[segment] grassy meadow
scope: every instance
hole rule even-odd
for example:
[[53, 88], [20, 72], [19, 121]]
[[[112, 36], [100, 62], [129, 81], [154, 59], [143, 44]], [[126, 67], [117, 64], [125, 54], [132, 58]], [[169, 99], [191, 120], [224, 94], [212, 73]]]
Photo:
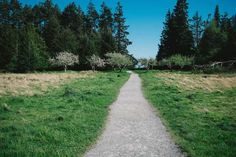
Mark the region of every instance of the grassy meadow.
[[108, 113], [109, 105], [115, 100], [120, 88], [128, 78], [129, 74], [125, 73], [107, 72], [98, 72], [94, 73], [90, 72], [68, 72], [66, 73], [49, 73], [27, 74], [1, 74], [0, 77], [0, 149], [0, 157], [15, 156], [23, 157], [40, 156], [59, 156], [63, 157], [80, 156], [84, 153], [89, 146], [95, 142], [96, 138], [101, 132]]
[[236, 153], [236, 113], [235, 115], [236, 107], [236, 74], [217, 74], [213, 75], [198, 74], [194, 74], [182, 72], [154, 71], [137, 71], [140, 75], [142, 79], [144, 93], [146, 97], [155, 108], [175, 140], [177, 144], [179, 144], [182, 150], [192, 157], [233, 157]]

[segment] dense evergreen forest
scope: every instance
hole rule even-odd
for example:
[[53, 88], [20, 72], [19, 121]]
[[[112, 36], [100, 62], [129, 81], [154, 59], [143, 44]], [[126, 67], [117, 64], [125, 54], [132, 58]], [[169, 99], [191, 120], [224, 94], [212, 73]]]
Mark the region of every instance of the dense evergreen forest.
[[159, 61], [172, 56], [175, 55], [194, 58], [195, 64], [208, 64], [212, 62], [219, 61], [227, 61], [236, 59], [236, 15], [229, 17], [228, 13], [221, 14], [218, 4], [213, 15], [209, 14], [208, 18], [205, 20], [200, 16], [198, 12], [191, 18], [189, 18], [188, 11], [188, 5], [187, 0], [177, 0], [176, 6], [175, 6], [173, 11], [169, 10], [167, 13], [165, 21], [157, 56], [157, 60]]
[[[0, 69], [3, 69], [7, 71], [24, 72], [36, 70], [50, 69], [49, 59], [55, 57], [60, 52], [66, 51], [79, 56], [79, 65], [75, 66], [75, 68], [89, 68], [88, 57], [96, 55], [102, 58], [108, 53], [114, 52], [128, 55], [127, 45], [128, 47], [131, 43], [127, 37], [129, 33], [127, 30], [129, 26], [126, 25], [126, 19], [124, 18], [123, 11], [121, 4], [118, 2], [114, 14], [111, 9], [103, 1], [99, 13], [92, 2], [89, 3], [86, 11], [84, 12], [81, 8], [74, 3], [68, 4], [62, 12], [58, 6], [52, 3], [52, 0], [45, 0], [45, 2], [35, 5], [36, 6], [23, 5], [17, 0], [0, 0]], [[129, 55], [133, 59], [132, 55]]]
[[[90, 1], [85, 11], [78, 5], [73, 2], [69, 4], [61, 11], [57, 5], [53, 4], [52, 0], [47, 0], [34, 6], [22, 5], [19, 0], [0, 0], [0, 71], [24, 72], [38, 70], [47, 70], [56, 68], [50, 64], [50, 58], [54, 58], [61, 52], [69, 52], [79, 57], [79, 62], [72, 68], [77, 69], [87, 69], [92, 67], [89, 63], [92, 57], [106, 59], [107, 53], [114, 53], [124, 54], [130, 57], [134, 64], [138, 61], [128, 52], [127, 47], [132, 43], [128, 38], [129, 33], [128, 28], [121, 3], [119, 1], [114, 12], [103, 2], [99, 11], [97, 11], [94, 4]], [[191, 19], [188, 14], [188, 4], [187, 0], [178, 0], [172, 12], [170, 9], [167, 13], [156, 59], [157, 63], [172, 64], [172, 62], [181, 62], [180, 65], [184, 65], [186, 62], [201, 65], [207, 64], [218, 61], [225, 61], [236, 60], [236, 15], [231, 17], [226, 13], [220, 13], [220, 9], [217, 5], [213, 15], [209, 14], [208, 19], [203, 19], [197, 11]], [[171, 63], [165, 61], [169, 59]], [[146, 59], [148, 64], [151, 62]]]

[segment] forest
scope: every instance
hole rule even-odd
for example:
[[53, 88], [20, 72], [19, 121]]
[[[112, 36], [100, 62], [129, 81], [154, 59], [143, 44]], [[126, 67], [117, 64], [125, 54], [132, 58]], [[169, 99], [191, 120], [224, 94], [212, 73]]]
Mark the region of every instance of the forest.
[[74, 69], [85, 69], [90, 68], [89, 61], [90, 57], [94, 55], [98, 57], [104, 58], [106, 53], [114, 53], [114, 52], [127, 55], [133, 60], [134, 60], [133, 56], [128, 54], [127, 46], [131, 44], [131, 43], [127, 37], [129, 33], [127, 30], [129, 26], [126, 24], [126, 20], [123, 15], [123, 10], [119, 1], [114, 14], [112, 11], [104, 2], [101, 4], [101, 8], [99, 12], [96, 10], [95, 5], [91, 2], [87, 5], [87, 10], [83, 11], [80, 6], [77, 5], [73, 2], [69, 4], [61, 11], [57, 5], [53, 4], [52, 0], [47, 0], [44, 2], [33, 6], [23, 5], [17, 0], [2, 0], [0, 4], [0, 69], [7, 71], [18, 72], [28, 72], [36, 70], [42, 70], [55, 69], [55, 65], [50, 64], [49, 59], [54, 58], [61, 52], [68, 52], [78, 56], [79, 60], [78, 64], [73, 65]]
[[160, 63], [160, 65], [177, 65], [181, 66], [191, 64], [203, 65], [208, 64], [215, 62], [221, 62], [226, 61], [235, 64], [234, 60], [236, 59], [236, 15], [230, 17], [226, 12], [221, 14], [219, 4], [215, 8], [214, 14], [209, 14], [205, 21], [197, 11], [192, 18], [189, 17], [188, 8], [188, 2], [185, 0], [178, 0], [173, 10], [174, 11], [169, 10], [166, 15], [166, 19], [164, 23], [164, 26], [158, 50], [157, 59]]
[[[79, 57], [78, 61], [69, 67], [79, 70], [84, 69], [94, 69], [96, 64], [97, 67], [104, 68], [103, 64], [101, 59], [107, 59], [106, 53], [115, 53], [122, 54], [128, 57], [132, 63], [128, 65], [134, 66], [138, 61], [128, 51], [127, 47], [133, 43], [128, 38], [129, 33], [128, 30], [129, 26], [126, 23], [126, 19], [123, 13], [123, 7], [119, 1], [114, 12], [103, 2], [98, 12], [91, 0], [85, 12], [81, 7], [73, 2], [69, 4], [61, 11], [59, 7], [50, 0], [32, 6], [28, 5], [23, 5], [17, 0], [3, 0], [0, 3], [0, 67], [1, 71], [21, 72], [28, 72], [38, 70], [51, 70], [60, 69], [61, 65], [52, 64], [50, 60], [56, 57], [62, 52], [69, 52]], [[218, 4], [215, 8], [214, 15], [209, 14], [206, 20], [197, 12], [192, 18], [189, 17], [188, 8], [188, 2], [185, 0], [178, 0], [173, 10], [169, 10], [166, 15], [164, 26], [159, 44], [156, 59], [139, 59], [139, 62], [145, 67], [166, 67], [170, 69], [174, 66], [179, 66], [182, 68], [185, 66], [204, 65], [216, 62], [225, 62], [235, 66], [236, 52], [236, 15], [231, 17], [226, 13], [221, 13]]]

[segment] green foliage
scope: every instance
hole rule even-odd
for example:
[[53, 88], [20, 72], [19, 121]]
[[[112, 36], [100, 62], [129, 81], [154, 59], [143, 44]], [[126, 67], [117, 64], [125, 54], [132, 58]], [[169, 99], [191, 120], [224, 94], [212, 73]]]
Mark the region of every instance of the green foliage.
[[99, 14], [98, 13], [96, 10], [95, 6], [92, 2], [91, 0], [88, 5], [87, 11], [87, 15], [85, 21], [86, 19], [86, 31], [88, 34], [96, 32], [96, 31], [98, 27]]
[[220, 19], [221, 21], [220, 16], [219, 6], [217, 4], [215, 9], [214, 16], [214, 21], [217, 28], [221, 27], [220, 26]]
[[205, 22], [203, 21], [201, 16], [200, 16], [198, 12], [196, 12], [196, 14], [192, 17], [191, 22], [190, 28], [192, 32], [193, 36], [194, 44], [196, 50], [198, 53], [198, 50], [201, 38], [204, 31]]
[[218, 56], [220, 52], [222, 47], [225, 43], [227, 40], [227, 36], [225, 33], [221, 32], [220, 28], [217, 28], [215, 23], [213, 20], [211, 23], [206, 29], [204, 33], [201, 41], [199, 47], [200, 52], [199, 53], [197, 57], [197, 63], [202, 63], [204, 64], [218, 60]]
[[60, 34], [61, 26], [60, 26], [58, 18], [55, 16], [51, 16], [48, 21], [48, 22], [44, 28], [43, 32], [43, 36], [46, 44], [47, 46], [47, 50], [50, 56], [51, 57], [55, 57], [56, 55], [60, 50], [58, 48], [56, 41], [58, 37]]
[[101, 57], [105, 57], [105, 54], [111, 52], [115, 51], [116, 49], [116, 44], [115, 39], [112, 34], [111, 30], [107, 30], [109, 31], [102, 31], [101, 33], [100, 48], [100, 55]]
[[107, 58], [107, 60], [106, 60], [108, 64], [112, 66], [113, 68], [117, 68], [121, 71], [122, 69], [127, 67], [133, 65], [133, 64], [129, 56], [118, 53], [108, 53], [105, 55]]
[[158, 52], [157, 57], [158, 61], [164, 58], [169, 57], [175, 54], [179, 54], [187, 56], [189, 56], [193, 55], [193, 48], [194, 46], [192, 33], [190, 30], [188, 20], [188, 3], [184, 0], [178, 0], [175, 6], [173, 13], [172, 14], [169, 10], [166, 16], [166, 22], [163, 24], [165, 25], [162, 34]]
[[101, 48], [100, 47], [101, 38], [99, 33], [92, 33], [89, 35], [86, 34], [81, 37], [79, 43], [80, 41], [79, 45], [80, 45], [79, 49], [80, 59], [80, 63], [83, 65], [87, 65], [87, 58], [88, 58], [94, 54], [98, 55], [101, 53], [99, 53]]
[[192, 66], [194, 62], [194, 58], [193, 57], [189, 57], [183, 56], [179, 54], [175, 54], [177, 55], [174, 55], [168, 58], [162, 60], [158, 62], [159, 66], [166, 66], [171, 69], [173, 66], [177, 66], [181, 68], [181, 69], [185, 66]]
[[105, 32], [109, 31], [112, 32], [113, 30], [113, 21], [112, 12], [110, 8], [104, 3], [106, 2], [103, 2], [101, 6], [101, 14], [99, 20], [99, 28], [100, 32], [106, 31]]
[[13, 53], [18, 51], [18, 44], [19, 46], [18, 39], [19, 33], [17, 29], [13, 28], [9, 25], [3, 25], [1, 26], [0, 27], [0, 68], [5, 69], [11, 70], [11, 64], [13, 60], [14, 57], [16, 57], [16, 53]]
[[0, 150], [0, 156], [19, 156], [17, 157], [33, 156], [37, 157], [44, 156], [56, 157], [61, 156], [69, 156], [71, 157], [82, 156], [85, 152], [96, 140], [102, 131], [103, 126], [109, 111], [109, 105], [115, 100], [120, 88], [128, 78], [128, 73], [119, 73], [120, 77], [117, 77], [117, 73], [110, 72], [108, 73], [96, 73], [94, 77], [83, 79], [77, 79], [69, 83], [60, 86], [60, 88], [48, 91], [46, 94], [38, 96], [15, 96], [17, 97], [8, 96], [0, 98]]
[[[104, 3], [102, 3], [100, 15], [96, 10], [95, 6], [91, 1], [88, 6], [87, 14], [84, 13], [80, 6], [78, 6], [73, 2], [66, 6], [62, 12], [57, 5], [53, 4], [52, 0], [47, 0], [32, 7], [28, 5], [23, 6], [18, 0], [13, 0], [11, 1], [5, 0], [0, 2], [0, 69], [15, 71], [31, 71], [40, 68], [47, 68], [47, 63], [43, 67], [40, 61], [41, 65], [31, 68], [34, 60], [23, 61], [30, 58], [34, 58], [32, 54], [27, 56], [26, 50], [20, 51], [24, 48], [21, 44], [27, 45], [25, 39], [21, 40], [21, 32], [27, 25], [31, 25], [36, 33], [43, 39], [46, 45], [44, 54], [52, 58], [62, 51], [68, 51], [80, 56], [80, 69], [88, 68], [87, 58], [91, 57], [94, 53], [103, 59], [106, 53], [117, 51], [118, 47], [120, 52], [128, 54], [127, 46], [132, 43], [127, 39], [128, 31], [127, 32], [128, 26], [125, 25], [125, 19], [123, 15], [123, 9], [119, 3], [115, 14], [113, 14], [111, 9]], [[18, 64], [22, 64], [21, 65], [22, 69], [18, 68]], [[22, 61], [18, 60], [18, 57], [21, 57]], [[29, 64], [31, 67], [27, 68]], [[39, 42], [40, 45], [43, 42]]]
[[[158, 54], [156, 59], [159, 61], [165, 59], [175, 54], [179, 54], [190, 57], [191, 56], [195, 56], [196, 62], [198, 64], [208, 64], [212, 62], [221, 61], [227, 61], [236, 59], [235, 47], [236, 43], [235, 34], [235, 16], [229, 18], [227, 12], [223, 15], [220, 14], [219, 7], [218, 5], [216, 6], [213, 19], [209, 14], [207, 20], [203, 21], [201, 17], [197, 12], [190, 21], [190, 25], [188, 22], [188, 4], [186, 0], [178, 0], [174, 9], [173, 13], [168, 11], [164, 25], [159, 46]], [[164, 60], [165, 64], [172, 65], [170, 61]]]
[[74, 2], [73, 2], [69, 4], [68, 4], [62, 13], [61, 18], [61, 22], [62, 26], [67, 27], [75, 33], [74, 35], [78, 36], [78, 37], [83, 34], [84, 30], [83, 26], [84, 20], [84, 14], [79, 6], [78, 8]]
[[165, 83], [165, 79], [157, 77], [155, 72], [140, 72], [139, 73], [143, 81], [144, 94], [154, 107], [158, 109], [159, 114], [165, 123], [177, 143], [187, 154], [187, 156], [196, 157], [204, 157], [208, 156], [215, 157], [230, 157], [234, 156], [236, 152], [235, 147], [236, 136], [235, 129], [236, 117], [233, 111], [235, 106], [236, 98], [236, 88], [221, 91], [223, 92], [218, 91], [208, 92], [201, 90], [186, 90], [178, 88], [174, 85], [169, 85]]
[[42, 69], [46, 67], [48, 62], [48, 57], [46, 53], [45, 53], [46, 48], [45, 44], [43, 40], [35, 30], [35, 29], [30, 23], [20, 30], [19, 43], [18, 53], [16, 56], [15, 68], [17, 71], [24, 72], [32, 71], [38, 69]]
[[173, 28], [174, 24], [173, 13], [172, 14], [169, 10], [166, 16], [166, 20], [164, 24], [164, 27], [162, 32], [160, 41], [159, 48], [157, 56], [157, 60], [160, 60], [167, 57], [170, 57], [174, 51], [174, 35], [173, 37], [174, 31], [173, 33], [174, 29]]
[[117, 48], [117, 52], [119, 53], [126, 54], [128, 53], [127, 48], [131, 43], [127, 37], [129, 35], [129, 31], [128, 33], [127, 30], [129, 26], [125, 25], [126, 20], [123, 16], [123, 9], [120, 2], [118, 2], [117, 5], [116, 11], [114, 15], [114, 20], [115, 36], [116, 44]]
[[115, 39], [113, 35], [114, 18], [113, 20], [113, 18], [111, 9], [107, 6], [106, 5], [104, 1], [101, 6], [101, 14], [99, 20], [99, 31], [101, 36], [100, 47], [100, 56], [103, 57], [104, 57], [106, 53], [112, 52], [116, 50], [116, 44]]
[[174, 37], [175, 38], [174, 42], [174, 51], [172, 52], [172, 56], [174, 54], [179, 54], [189, 56], [191, 56], [193, 51], [193, 46], [194, 46], [192, 33], [190, 30], [188, 20], [188, 5], [187, 0], [177, 0], [177, 2], [173, 12], [174, 16], [173, 15], [174, 24], [173, 28], [174, 30], [174, 34], [172, 34]]
[[62, 28], [59, 34], [56, 39], [55, 43], [58, 51], [57, 52], [57, 53], [61, 51], [66, 51], [76, 54], [80, 53], [78, 51], [78, 41], [75, 34], [73, 33], [71, 29], [67, 28]]

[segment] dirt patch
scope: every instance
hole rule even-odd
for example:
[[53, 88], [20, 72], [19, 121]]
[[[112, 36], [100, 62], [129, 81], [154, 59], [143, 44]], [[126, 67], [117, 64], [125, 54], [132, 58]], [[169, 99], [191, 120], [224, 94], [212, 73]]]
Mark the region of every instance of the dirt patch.
[[200, 89], [205, 90], [210, 92], [215, 91], [221, 91], [222, 89], [226, 89], [236, 87], [236, 76], [234, 75], [213, 75], [193, 74], [186, 74], [166, 73], [159, 73], [155, 75], [157, 76], [155, 77], [161, 78], [168, 84], [175, 85], [180, 88], [182, 89], [189, 90]]
[[9, 95], [17, 96], [18, 95], [30, 95], [41, 94], [45, 92], [50, 88], [57, 88], [61, 85], [73, 79], [85, 78], [94, 76], [94, 73], [90, 71], [79, 72], [63, 73], [41, 73], [21, 74], [0, 74], [0, 96]]

